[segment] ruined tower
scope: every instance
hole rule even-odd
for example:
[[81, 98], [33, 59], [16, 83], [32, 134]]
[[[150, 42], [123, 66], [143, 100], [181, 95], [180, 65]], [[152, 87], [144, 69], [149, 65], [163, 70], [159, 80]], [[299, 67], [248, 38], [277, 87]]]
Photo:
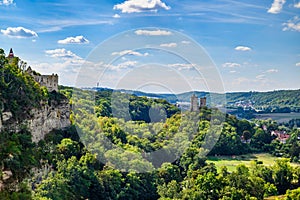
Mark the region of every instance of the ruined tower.
[[195, 111], [199, 111], [199, 106], [198, 97], [194, 96], [196, 95], [194, 93], [191, 97], [191, 100], [190, 111], [194, 112]]
[[207, 106], [206, 105], [206, 97], [202, 97], [204, 98], [200, 98], [200, 108]]
[[42, 86], [45, 86], [48, 90], [50, 92], [54, 91], [58, 92], [58, 76], [57, 74], [47, 75], [42, 75], [38, 73], [37, 73], [30, 68], [32, 67], [27, 67], [29, 68], [25, 71], [29, 74], [35, 79], [35, 81], [39, 83], [41, 87]]

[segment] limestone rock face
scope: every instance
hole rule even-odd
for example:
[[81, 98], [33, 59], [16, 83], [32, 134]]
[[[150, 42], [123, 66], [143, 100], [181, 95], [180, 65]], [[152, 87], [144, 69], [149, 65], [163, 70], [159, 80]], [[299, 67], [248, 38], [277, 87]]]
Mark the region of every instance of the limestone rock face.
[[[31, 110], [31, 117], [27, 119], [24, 119], [20, 125], [20, 123], [15, 122], [14, 124], [10, 124], [10, 129], [14, 129], [14, 131], [18, 131], [21, 124], [22, 124], [28, 125], [27, 126], [32, 135], [32, 141], [37, 142], [42, 139], [44, 139], [45, 135], [54, 129], [62, 129], [70, 126], [70, 105], [67, 99], [66, 99], [59, 102], [55, 101], [51, 101], [49, 105], [44, 103], [40, 108], [35, 108]], [[12, 116], [10, 112], [3, 112], [2, 115], [2, 121], [0, 118], [0, 130], [5, 126], [5, 122], [9, 120]]]
[[11, 118], [12, 117], [12, 113], [10, 112], [3, 112], [2, 117], [3, 122], [5, 122]]
[[4, 125], [3, 124], [12, 118], [12, 113], [10, 112], [2, 112], [4, 113], [0, 114], [0, 131]]
[[27, 120], [28, 127], [32, 134], [32, 138], [33, 142], [37, 142], [42, 139], [44, 139], [44, 136], [52, 130], [55, 129], [62, 129], [67, 127], [70, 126], [70, 106], [67, 100], [66, 101], [62, 101], [59, 103], [53, 102], [52, 101], [50, 106], [48, 105], [43, 106], [42, 109], [34, 109], [31, 111], [33, 116], [35, 116], [31, 119]]

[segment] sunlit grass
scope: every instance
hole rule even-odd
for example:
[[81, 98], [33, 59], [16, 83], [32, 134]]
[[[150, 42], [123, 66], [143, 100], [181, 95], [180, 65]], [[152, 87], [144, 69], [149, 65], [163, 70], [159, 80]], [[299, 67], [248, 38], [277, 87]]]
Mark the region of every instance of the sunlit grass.
[[[274, 165], [276, 160], [281, 158], [276, 157], [271, 155], [272, 154], [265, 153], [261, 153], [259, 154], [251, 154], [236, 156], [210, 156], [207, 158], [207, 162], [210, 163], [214, 163], [219, 171], [220, 170], [222, 166], [226, 166], [229, 172], [230, 171], [231, 172], [235, 170], [236, 166], [243, 164], [248, 167], [250, 167], [251, 163], [251, 162], [255, 160], [260, 161], [266, 166], [270, 166]], [[291, 163], [292, 166], [300, 166], [300, 164], [296, 163]]]

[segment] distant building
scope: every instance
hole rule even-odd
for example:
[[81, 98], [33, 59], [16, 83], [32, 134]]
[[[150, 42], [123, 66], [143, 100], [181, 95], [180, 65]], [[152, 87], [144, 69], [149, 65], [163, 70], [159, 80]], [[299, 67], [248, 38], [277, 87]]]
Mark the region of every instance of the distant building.
[[[45, 86], [48, 90], [50, 92], [54, 91], [58, 92], [58, 76], [57, 74], [47, 75], [42, 75], [38, 73], [31, 69], [31, 67], [29, 66], [26, 71], [29, 74], [34, 78], [34, 80], [40, 84], [40, 86]], [[9, 59], [9, 63], [10, 62], [15, 58], [14, 53], [12, 49], [13, 48], [11, 48], [7, 57]]]
[[281, 143], [285, 144], [288, 139], [289, 139], [290, 135], [285, 132], [287, 131], [279, 131], [275, 130], [277, 131], [272, 131], [271, 134], [271, 136], [276, 136], [276, 139], [280, 141]]
[[13, 52], [12, 48], [11, 48], [7, 57], [9, 63], [12, 63], [13, 62], [15, 57]]
[[27, 67], [29, 68], [25, 71], [29, 74], [34, 78], [34, 80], [40, 84], [40, 86], [45, 86], [48, 90], [50, 92], [54, 91], [58, 92], [58, 76], [57, 74], [47, 75], [41, 75], [32, 70], [31, 67]]
[[200, 108], [199, 105], [199, 100], [198, 98], [194, 93], [191, 97], [190, 111], [195, 112], [195, 111], [199, 111], [199, 109], [206, 106], [206, 97], [200, 98]]
[[206, 105], [206, 97], [202, 97], [204, 98], [200, 98], [200, 108], [207, 106]]
[[9, 54], [7, 58], [14, 58], [14, 54], [12, 49], [11, 47]]
[[199, 110], [198, 96], [197, 98], [194, 93], [191, 97], [191, 100], [190, 111], [194, 112]]

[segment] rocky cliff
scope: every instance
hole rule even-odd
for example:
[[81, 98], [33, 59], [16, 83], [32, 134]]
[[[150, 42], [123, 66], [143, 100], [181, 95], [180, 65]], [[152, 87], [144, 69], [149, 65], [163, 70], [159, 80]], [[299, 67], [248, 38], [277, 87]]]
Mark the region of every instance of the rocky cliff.
[[22, 122], [17, 122], [12, 119], [12, 113], [8, 111], [2, 113], [0, 121], [0, 130], [5, 128], [9, 128], [11, 130], [18, 131], [22, 125], [26, 125], [32, 134], [32, 141], [37, 142], [42, 139], [43, 139], [45, 135], [54, 129], [62, 129], [70, 126], [70, 105], [67, 98], [58, 101], [56, 100], [52, 100], [47, 103], [41, 103], [41, 106], [38, 108], [33, 108], [30, 112], [30, 117], [26, 117], [26, 119], [23, 119]]

